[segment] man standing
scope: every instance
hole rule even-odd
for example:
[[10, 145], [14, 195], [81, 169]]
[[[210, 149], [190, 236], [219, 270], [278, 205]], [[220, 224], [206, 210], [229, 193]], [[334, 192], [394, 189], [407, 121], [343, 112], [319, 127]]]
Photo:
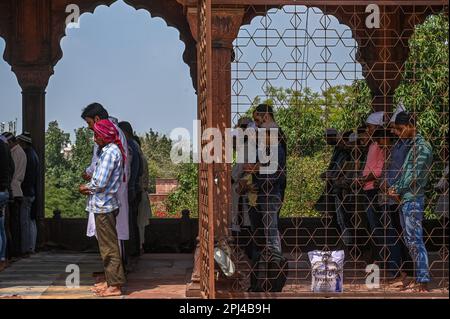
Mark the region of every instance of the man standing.
[[14, 173], [11, 182], [11, 188], [13, 200], [10, 206], [10, 228], [11, 236], [10, 257], [21, 257], [21, 229], [20, 212], [23, 196], [23, 192], [21, 186], [25, 176], [27, 161], [26, 155], [16, 138], [12, 133], [6, 133], [4, 134], [9, 144], [11, 152], [11, 156], [14, 163]]
[[428, 291], [428, 284], [430, 277], [428, 266], [428, 257], [426, 248], [423, 239], [423, 229], [422, 222], [424, 213], [425, 191], [428, 182], [429, 174], [433, 158], [431, 145], [417, 132], [414, 118], [410, 113], [402, 112], [397, 115], [395, 122], [395, 134], [401, 139], [411, 139], [411, 145], [402, 168], [402, 172], [398, 180], [389, 188], [388, 195], [395, 199], [401, 203], [401, 220], [404, 231], [405, 241], [409, 249], [412, 258], [415, 264], [415, 282], [411, 288], [420, 292]]
[[125, 274], [121, 258], [116, 226], [116, 218], [119, 213], [119, 203], [118, 192], [121, 182], [124, 178], [124, 168], [126, 160], [126, 152], [120, 141], [119, 134], [113, 123], [108, 120], [99, 120], [94, 125], [95, 141], [99, 148], [99, 157], [91, 179], [89, 183], [85, 185], [80, 185], [80, 193], [90, 196], [86, 210], [95, 215], [95, 223], [99, 248], [103, 262], [106, 280], [106, 285], [96, 286], [94, 290], [97, 295], [102, 297], [119, 296], [122, 294], [121, 288], [125, 282]]
[[[410, 139], [398, 138], [394, 143], [390, 150], [390, 157], [387, 166], [385, 176], [384, 175], [385, 180], [382, 182], [380, 187], [382, 192], [386, 193], [389, 188], [393, 186], [400, 177], [402, 172], [402, 168], [410, 148]], [[401, 206], [394, 199], [389, 197], [383, 206], [384, 213], [391, 223], [391, 225], [397, 234], [394, 239], [397, 243], [396, 243], [400, 248], [400, 256], [395, 256], [399, 267], [406, 262], [409, 261], [408, 253], [403, 240], [397, 240], [402, 231], [399, 217], [401, 214]], [[400, 268], [399, 274], [393, 279], [392, 283], [403, 282], [406, 278], [407, 274]], [[395, 119], [400, 112], [394, 113], [394, 115], [389, 124], [391, 133], [395, 135], [396, 126], [395, 125]]]
[[134, 137], [134, 132], [130, 123], [128, 122], [120, 122], [119, 127], [124, 133], [126, 137], [129, 149], [128, 150], [130, 166], [130, 176], [128, 182], [128, 201], [130, 210], [129, 215], [130, 238], [127, 249], [130, 256], [139, 256], [141, 252], [138, 221], [138, 209], [141, 198], [141, 187], [139, 181], [139, 176], [141, 176], [143, 167], [139, 149], [139, 146]]
[[20, 220], [21, 218], [21, 238], [22, 254], [27, 255], [31, 253], [34, 253], [37, 234], [36, 221], [31, 219], [32, 211], [32, 206], [35, 199], [39, 166], [39, 160], [37, 154], [33, 148], [30, 133], [24, 132], [23, 134], [18, 136], [17, 138], [26, 155], [27, 161], [25, 176], [21, 186], [23, 193], [23, 201], [21, 207]]
[[6, 209], [10, 195], [9, 194], [10, 184], [11, 180], [10, 175], [10, 166], [11, 156], [8, 144], [6, 138], [0, 135], [0, 272], [5, 268], [7, 264], [6, 259], [7, 235], [5, 225], [6, 213]]
[[259, 146], [266, 146], [258, 152], [259, 156], [263, 154], [269, 154], [269, 161], [266, 163], [261, 163], [261, 158], [258, 159], [258, 163], [254, 164], [245, 164], [244, 170], [254, 174], [253, 180], [257, 190], [257, 200], [255, 209], [251, 208], [249, 213], [251, 222], [252, 233], [255, 239], [254, 253], [252, 253], [252, 261], [253, 269], [258, 269], [261, 262], [266, 263], [263, 267], [263, 275], [260, 270], [251, 276], [251, 284], [250, 291], [265, 291], [280, 292], [285, 284], [285, 271], [287, 267], [287, 262], [282, 253], [281, 239], [278, 227], [279, 223], [279, 215], [282, 205], [282, 190], [285, 181], [286, 155], [279, 139], [279, 134], [273, 134], [278, 128], [272, 123], [262, 123], [261, 128], [265, 134], [259, 137], [265, 140]]
[[[125, 259], [126, 254], [124, 251], [124, 241], [129, 240], [129, 235], [128, 214], [129, 210], [128, 203], [128, 190], [129, 166], [128, 161], [124, 168], [125, 179], [121, 181], [121, 184], [118, 192], [119, 202], [119, 213], [117, 217], [117, 230], [118, 238], [120, 241], [120, 245], [122, 257]], [[128, 150], [126, 138], [120, 129], [116, 120], [110, 117], [108, 113], [100, 103], [92, 103], [84, 109], [81, 116], [86, 122], [91, 130], [93, 130], [95, 123], [101, 120], [108, 119], [113, 123], [118, 132], [121, 143], [126, 151]], [[90, 165], [83, 174], [83, 178], [87, 181], [91, 180], [98, 158], [98, 146], [94, 145], [93, 157]], [[94, 215], [89, 213], [89, 219], [88, 223], [87, 236], [92, 237], [96, 234]]]

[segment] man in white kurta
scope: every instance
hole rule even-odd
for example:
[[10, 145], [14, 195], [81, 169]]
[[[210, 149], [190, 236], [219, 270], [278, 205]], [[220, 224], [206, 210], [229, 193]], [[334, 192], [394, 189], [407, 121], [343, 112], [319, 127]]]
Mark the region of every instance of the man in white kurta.
[[[119, 240], [123, 241], [125, 240], [129, 240], [129, 226], [128, 213], [129, 209], [128, 204], [128, 181], [130, 169], [129, 166], [130, 161], [126, 161], [124, 173], [126, 178], [122, 181], [118, 191], [119, 205], [119, 213], [116, 220], [117, 222], [116, 227]], [[127, 153], [127, 158], [129, 158], [127, 141], [124, 134], [120, 128], [118, 127], [118, 123], [117, 119], [110, 117], [109, 120], [113, 122], [116, 128], [119, 133], [121, 142], [123, 146]], [[94, 150], [91, 164], [86, 170], [86, 174], [90, 176], [93, 174], [98, 157], [98, 147], [95, 143]], [[96, 235], [95, 226], [94, 214], [89, 213], [88, 225], [87, 230], [87, 236], [91, 237]]]

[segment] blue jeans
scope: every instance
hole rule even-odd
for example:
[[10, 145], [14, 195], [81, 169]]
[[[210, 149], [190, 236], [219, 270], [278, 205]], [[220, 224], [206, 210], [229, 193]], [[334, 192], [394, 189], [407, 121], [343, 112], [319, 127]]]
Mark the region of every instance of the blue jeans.
[[6, 207], [9, 197], [9, 193], [7, 192], [0, 192], [0, 261], [5, 261], [6, 259], [6, 255], [7, 239], [5, 227], [5, 213]]
[[402, 206], [401, 223], [404, 230], [405, 241], [415, 265], [415, 272], [416, 282], [421, 283], [426, 283], [430, 281], [430, 277], [428, 265], [428, 257], [426, 248], [423, 239], [423, 228], [422, 223], [424, 211], [424, 197], [421, 196], [412, 201], [405, 202]]
[[375, 247], [379, 251], [377, 256], [386, 263], [384, 266], [391, 276], [395, 277], [399, 272], [402, 263], [401, 256], [401, 243], [397, 231], [395, 230], [389, 209], [389, 205], [385, 205], [382, 207], [377, 203], [378, 199], [378, 191], [372, 190], [366, 192], [368, 203], [367, 215], [369, 227]]
[[[281, 240], [278, 225], [279, 218], [278, 214], [281, 208], [282, 203], [279, 196], [271, 195], [267, 195], [263, 197], [265, 202], [260, 201], [257, 205], [258, 214], [261, 219], [259, 226], [263, 228], [265, 243], [266, 247], [281, 254], [282, 253]], [[260, 198], [258, 196], [258, 201]]]
[[352, 227], [348, 225], [348, 222], [346, 216], [347, 212], [344, 206], [344, 200], [337, 195], [335, 195], [336, 211], [336, 217], [337, 223], [340, 229], [340, 234], [343, 242], [345, 246], [351, 246], [353, 245], [353, 241], [351, 237], [351, 233], [350, 231]]
[[[0, 261], [5, 261], [6, 259], [6, 252], [7, 240], [5, 228], [5, 219], [4, 212], [2, 213], [4, 214], [0, 213], [1, 214], [2, 214], [0, 218]], [[4, 211], [4, 208], [0, 208], [0, 210], [2, 210]]]
[[1, 208], [5, 207], [8, 203], [9, 197], [9, 193], [7, 192], [0, 191], [0, 208]]

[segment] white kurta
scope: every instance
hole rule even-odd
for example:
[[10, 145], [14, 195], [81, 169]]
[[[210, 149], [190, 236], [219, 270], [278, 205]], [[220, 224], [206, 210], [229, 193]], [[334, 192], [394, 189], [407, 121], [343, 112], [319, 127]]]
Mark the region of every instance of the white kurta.
[[[116, 220], [116, 226], [118, 238], [120, 240], [129, 240], [129, 223], [128, 216], [129, 212], [128, 197], [128, 181], [130, 169], [130, 163], [128, 153], [128, 146], [127, 141], [123, 132], [118, 126], [117, 120], [110, 118], [110, 119], [114, 124], [119, 133], [122, 144], [124, 148], [127, 153], [127, 159], [124, 171], [126, 179], [121, 184], [118, 191], [119, 209], [119, 213]], [[96, 235], [95, 221], [93, 213], [89, 213], [87, 231], [87, 236], [91, 237]], [[91, 165], [86, 169], [86, 173], [92, 176], [98, 159], [98, 154], [97, 156], [98, 147], [95, 143], [94, 150]]]
[[25, 153], [23, 149], [19, 145], [15, 145], [15, 146], [11, 148], [11, 156], [13, 160], [15, 166], [15, 170], [12, 179], [11, 184], [11, 188], [13, 197], [23, 197], [23, 193], [21, 187], [23, 181], [25, 176], [27, 163], [27, 158]]

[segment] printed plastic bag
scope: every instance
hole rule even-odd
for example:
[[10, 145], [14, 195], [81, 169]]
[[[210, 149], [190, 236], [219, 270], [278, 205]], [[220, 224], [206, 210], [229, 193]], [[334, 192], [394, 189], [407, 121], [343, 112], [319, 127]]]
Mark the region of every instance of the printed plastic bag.
[[316, 250], [308, 253], [308, 256], [311, 263], [311, 272], [312, 278], [311, 291], [324, 293], [335, 292], [343, 292], [343, 277], [344, 255], [344, 250], [327, 252]]

